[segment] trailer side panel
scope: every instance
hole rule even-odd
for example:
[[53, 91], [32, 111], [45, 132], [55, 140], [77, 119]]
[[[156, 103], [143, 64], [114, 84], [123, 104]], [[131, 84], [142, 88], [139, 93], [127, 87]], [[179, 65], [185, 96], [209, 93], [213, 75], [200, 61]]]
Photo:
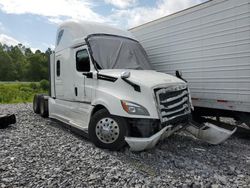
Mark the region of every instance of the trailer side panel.
[[194, 106], [231, 110], [250, 112], [250, 0], [213, 0], [177, 13], [131, 29], [130, 30], [141, 43], [148, 54], [151, 62], [153, 66], [156, 70], [170, 74], [175, 74], [176, 69], [182, 71], [184, 77], [188, 82], [190, 86]]

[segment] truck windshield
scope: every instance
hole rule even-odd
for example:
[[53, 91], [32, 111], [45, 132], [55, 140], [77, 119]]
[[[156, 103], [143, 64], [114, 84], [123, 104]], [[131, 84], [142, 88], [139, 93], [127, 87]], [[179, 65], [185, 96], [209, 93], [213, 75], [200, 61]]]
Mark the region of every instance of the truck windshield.
[[145, 51], [138, 41], [128, 38], [119, 36], [103, 34], [93, 34], [86, 38], [87, 43], [92, 52], [92, 56], [98, 68], [103, 69], [132, 69], [151, 70], [152, 68], [149, 62], [148, 57]]

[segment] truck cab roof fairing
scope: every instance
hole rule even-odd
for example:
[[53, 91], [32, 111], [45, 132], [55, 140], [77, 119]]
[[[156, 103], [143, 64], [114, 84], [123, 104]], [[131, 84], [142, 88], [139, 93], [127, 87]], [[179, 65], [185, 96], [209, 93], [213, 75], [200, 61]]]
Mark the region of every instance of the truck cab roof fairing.
[[151, 70], [152, 68], [149, 62], [147, 55], [145, 51], [138, 41], [135, 40], [128, 37], [120, 36], [116, 35], [104, 34], [98, 33], [100, 34], [91, 34], [85, 39], [92, 57], [93, 62], [101, 69], [134, 69]]
[[104, 24], [94, 22], [80, 21], [67, 21], [60, 25], [57, 31], [57, 37], [56, 37], [58, 40], [58, 36], [62, 33], [60, 33], [63, 29], [63, 34], [61, 37], [60, 42], [57, 44], [56, 42], [55, 48], [55, 52], [57, 52], [70, 47], [75, 46], [79, 44], [85, 43], [84, 39], [88, 36], [92, 34], [100, 33], [101, 30], [101, 32], [106, 34], [117, 35], [134, 39], [134, 36], [128, 31], [126, 31], [111, 27]]

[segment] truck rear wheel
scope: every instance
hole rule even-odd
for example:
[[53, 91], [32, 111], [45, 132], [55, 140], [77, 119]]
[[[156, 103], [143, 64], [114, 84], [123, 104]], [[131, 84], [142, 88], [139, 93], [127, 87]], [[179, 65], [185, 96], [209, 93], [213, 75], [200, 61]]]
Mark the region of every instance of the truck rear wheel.
[[124, 147], [126, 143], [125, 140], [125, 135], [126, 137], [128, 132], [126, 120], [124, 118], [111, 115], [106, 109], [101, 109], [92, 116], [88, 129], [89, 135], [90, 140], [98, 147], [113, 150], [119, 150]]
[[39, 103], [40, 111], [40, 115], [45, 118], [48, 117], [48, 100], [44, 98], [46, 97], [44, 96], [43, 95], [40, 99], [40, 105]]
[[43, 95], [44, 94], [35, 94], [33, 100], [33, 109], [34, 113], [39, 114], [40, 114], [40, 105], [39, 107], [41, 98]]

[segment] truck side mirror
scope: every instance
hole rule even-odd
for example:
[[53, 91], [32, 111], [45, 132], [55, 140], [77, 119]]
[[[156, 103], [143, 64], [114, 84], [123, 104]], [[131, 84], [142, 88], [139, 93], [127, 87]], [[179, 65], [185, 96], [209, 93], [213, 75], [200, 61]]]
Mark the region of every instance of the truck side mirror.
[[182, 72], [178, 70], [176, 70], [175, 75], [176, 73], [176, 77], [181, 79], [182, 77]]
[[178, 70], [176, 70], [175, 75], [176, 73], [176, 77], [182, 80], [187, 83], [187, 79], [186, 81], [182, 76], [182, 72]]
[[130, 76], [130, 72], [129, 71], [125, 71], [121, 73], [121, 78], [124, 79], [131, 77]]

